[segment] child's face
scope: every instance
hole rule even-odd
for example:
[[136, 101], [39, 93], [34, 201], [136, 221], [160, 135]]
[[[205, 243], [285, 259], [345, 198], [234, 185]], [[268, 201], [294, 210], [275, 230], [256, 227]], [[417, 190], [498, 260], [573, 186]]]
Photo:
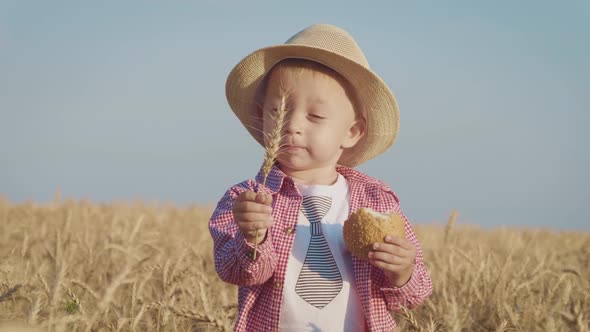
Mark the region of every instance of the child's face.
[[278, 157], [282, 170], [288, 174], [292, 171], [308, 171], [320, 169], [334, 168], [344, 149], [354, 146], [361, 137], [364, 131], [363, 122], [356, 119], [353, 105], [346, 92], [345, 88], [341, 82], [330, 75], [317, 71], [284, 67], [273, 71], [270, 75], [263, 104], [263, 129], [266, 137], [271, 130], [273, 123], [271, 113], [280, 105], [281, 93], [286, 93], [287, 99], [287, 113], [283, 143], [284, 147]]

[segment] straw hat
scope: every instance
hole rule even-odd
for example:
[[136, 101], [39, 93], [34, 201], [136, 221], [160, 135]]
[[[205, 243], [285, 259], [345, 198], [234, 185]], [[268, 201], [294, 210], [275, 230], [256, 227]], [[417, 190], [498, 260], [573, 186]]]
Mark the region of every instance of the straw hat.
[[344, 150], [339, 162], [343, 166], [355, 167], [377, 156], [394, 143], [399, 127], [399, 111], [394, 95], [380, 77], [371, 70], [362, 51], [353, 38], [344, 30], [331, 25], [315, 24], [297, 33], [283, 44], [259, 49], [242, 59], [231, 71], [226, 82], [226, 97], [231, 108], [252, 136], [263, 146], [262, 130], [254, 119], [257, 110], [254, 102], [259, 84], [274, 65], [287, 58], [297, 58], [311, 60], [330, 67], [347, 79], [355, 90], [366, 115], [366, 133], [354, 147]]

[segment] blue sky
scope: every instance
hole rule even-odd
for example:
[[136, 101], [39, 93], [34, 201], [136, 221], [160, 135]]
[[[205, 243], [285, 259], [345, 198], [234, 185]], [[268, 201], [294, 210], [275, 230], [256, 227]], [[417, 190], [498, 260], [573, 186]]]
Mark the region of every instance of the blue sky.
[[156, 200], [164, 202], [214, 204], [229, 186], [255, 175], [264, 153], [229, 110], [224, 93], [225, 76], [242, 57], [258, 48], [281, 43], [300, 30], [314, 23], [330, 23], [348, 30], [360, 44], [372, 67], [392, 89], [400, 106], [400, 130], [396, 143], [385, 153], [358, 168], [387, 182], [400, 197], [402, 209], [414, 223], [443, 223], [454, 208], [459, 209], [459, 222], [490, 227], [508, 225], [590, 230], [590, 160], [588, 145], [590, 66], [590, 4], [585, 1], [501, 1], [493, 2], [379, 1], [370, 3], [333, 1], [313, 2], [239, 1], [102, 1], [98, 2], [58, 1], [0, 1], [0, 193], [12, 201], [49, 201], [59, 186], [64, 197], [105, 202], [116, 200]]

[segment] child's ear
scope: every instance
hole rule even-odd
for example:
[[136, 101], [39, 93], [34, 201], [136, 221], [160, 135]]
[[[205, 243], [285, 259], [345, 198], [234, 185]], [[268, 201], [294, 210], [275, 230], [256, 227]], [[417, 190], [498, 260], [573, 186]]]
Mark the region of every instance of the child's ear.
[[359, 117], [359, 118], [355, 120], [348, 131], [348, 132], [341, 147], [345, 149], [353, 147], [365, 134], [366, 130], [366, 123], [363, 117]]

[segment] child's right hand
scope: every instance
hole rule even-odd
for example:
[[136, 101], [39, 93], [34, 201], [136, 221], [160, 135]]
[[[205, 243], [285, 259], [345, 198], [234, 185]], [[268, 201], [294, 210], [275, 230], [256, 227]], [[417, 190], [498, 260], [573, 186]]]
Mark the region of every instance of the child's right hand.
[[238, 225], [239, 228], [249, 243], [255, 244], [256, 240], [256, 230], [258, 230], [258, 244], [260, 244], [266, 237], [267, 228], [271, 227], [273, 223], [271, 206], [272, 202], [272, 196], [267, 194], [257, 193], [250, 191], [245, 191], [238, 195], [233, 207], [233, 211], [234, 219]]

